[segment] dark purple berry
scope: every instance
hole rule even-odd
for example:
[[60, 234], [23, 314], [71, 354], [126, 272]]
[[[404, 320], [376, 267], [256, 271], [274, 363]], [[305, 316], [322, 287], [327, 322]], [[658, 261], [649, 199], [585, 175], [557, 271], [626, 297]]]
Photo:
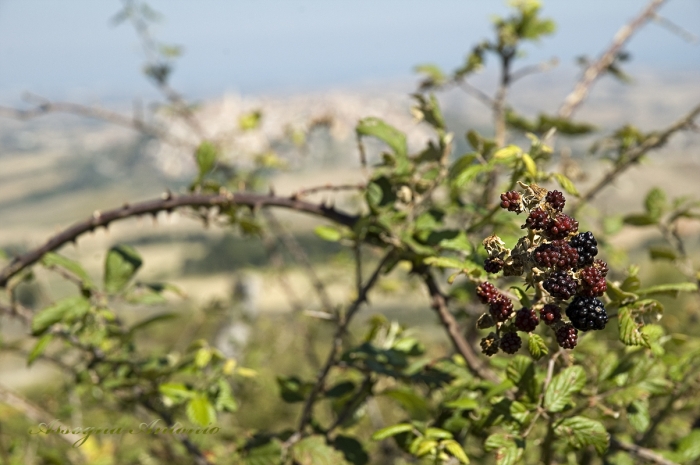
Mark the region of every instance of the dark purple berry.
[[576, 249], [579, 255], [578, 266], [581, 267], [594, 263], [594, 258], [598, 253], [597, 242], [591, 231], [588, 232], [580, 233], [573, 237], [570, 242], [570, 245]]
[[578, 287], [576, 281], [567, 272], [561, 271], [556, 271], [551, 273], [549, 277], [543, 281], [543, 288], [551, 295], [556, 298], [563, 300], [567, 300], [575, 295]]
[[561, 320], [561, 309], [557, 305], [551, 304], [546, 304], [540, 311], [540, 319], [547, 325], [551, 325], [557, 321]]
[[496, 273], [500, 272], [503, 268], [504, 264], [503, 260], [496, 258], [490, 258], [485, 260], [484, 265], [484, 270], [490, 273]]
[[608, 264], [602, 260], [596, 259], [598, 260], [594, 260], [593, 265], [595, 267], [601, 272], [603, 276], [607, 276], [609, 269]]
[[548, 192], [545, 198], [545, 202], [554, 210], [558, 212], [562, 211], [565, 205], [565, 196], [559, 191], [555, 190]]
[[503, 322], [508, 319], [513, 310], [513, 306], [511, 300], [507, 297], [501, 294], [494, 300], [489, 304], [489, 310], [494, 319], [499, 322]]
[[578, 331], [570, 324], [572, 323], [568, 323], [558, 328], [555, 333], [557, 341], [560, 347], [567, 349], [572, 349], [576, 346], [577, 342], [577, 337]]
[[605, 276], [601, 271], [601, 270], [593, 265], [589, 265], [581, 270], [579, 273], [581, 288], [579, 294], [583, 296], [592, 297], [602, 296], [607, 289], [607, 285]]
[[481, 339], [480, 345], [483, 353], [488, 356], [493, 355], [497, 353], [499, 349], [499, 345], [495, 333], [491, 332], [487, 337]]
[[534, 310], [524, 307], [516, 312], [515, 323], [515, 327], [520, 331], [527, 332], [531, 332], [538, 326], [539, 320], [537, 314]]
[[542, 244], [536, 248], [533, 254], [533, 259], [540, 267], [547, 268], [554, 268], [566, 270], [574, 267], [578, 262], [578, 252], [565, 241], [554, 241], [554, 242]]
[[497, 288], [488, 282], [483, 282], [477, 286], [476, 291], [477, 296], [482, 303], [488, 304], [496, 300], [500, 294]]
[[581, 331], [596, 330], [600, 330], [604, 329], [608, 321], [608, 317], [604, 305], [599, 299], [592, 297], [576, 296], [572, 302], [568, 306], [565, 313], [575, 328]]
[[576, 233], [578, 229], [578, 222], [574, 219], [563, 213], [558, 213], [554, 219], [550, 221], [545, 229], [545, 235], [550, 239], [561, 239], [565, 238], [571, 234]]
[[522, 341], [520, 337], [517, 333], [513, 332], [509, 332], [502, 335], [500, 343], [500, 347], [505, 353], [512, 354], [516, 353], [522, 345]]
[[542, 230], [546, 228], [551, 221], [548, 214], [544, 210], [537, 208], [532, 210], [526, 220], [525, 225], [521, 226], [522, 230], [526, 228], [533, 230]]
[[506, 209], [509, 211], [521, 213], [522, 209], [521, 202], [521, 197], [519, 193], [515, 191], [509, 191], [500, 195], [501, 202], [500, 204], [501, 208]]

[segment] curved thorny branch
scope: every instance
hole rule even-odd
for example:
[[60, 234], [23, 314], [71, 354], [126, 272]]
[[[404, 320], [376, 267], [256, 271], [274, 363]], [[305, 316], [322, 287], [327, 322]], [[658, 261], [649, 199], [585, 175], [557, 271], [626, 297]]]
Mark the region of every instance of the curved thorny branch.
[[134, 204], [125, 204], [119, 208], [101, 212], [97, 211], [89, 218], [79, 222], [50, 238], [46, 243], [14, 259], [10, 264], [0, 271], [0, 287], [5, 287], [10, 278], [40, 260], [42, 256], [49, 252], [56, 250], [68, 242], [75, 242], [77, 238], [100, 227], [106, 227], [112, 222], [136, 216], [148, 214], [155, 215], [163, 211], [170, 212], [176, 209], [190, 207], [198, 208], [229, 207], [239, 205], [253, 208], [268, 207], [281, 207], [326, 218], [336, 223], [351, 227], [355, 224], [358, 217], [338, 211], [333, 207], [280, 196], [248, 193], [237, 193], [225, 192], [218, 194], [202, 194], [176, 195], [168, 193], [161, 198]]

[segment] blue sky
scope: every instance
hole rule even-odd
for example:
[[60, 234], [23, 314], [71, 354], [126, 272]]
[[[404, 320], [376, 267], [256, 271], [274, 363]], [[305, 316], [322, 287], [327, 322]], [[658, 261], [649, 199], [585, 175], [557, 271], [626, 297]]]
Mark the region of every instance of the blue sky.
[[[161, 40], [183, 46], [186, 54], [178, 61], [173, 83], [190, 97], [201, 98], [232, 91], [247, 94], [302, 91], [410, 78], [414, 65], [433, 61], [449, 70], [459, 65], [471, 45], [490, 34], [490, 16], [506, 12], [505, 2], [478, 0], [230, 0], [153, 0], [149, 3], [164, 16], [154, 31]], [[154, 95], [140, 72], [144, 57], [135, 34], [127, 24], [115, 27], [108, 22], [121, 6], [117, 0], [0, 0], [0, 103], [15, 103], [24, 90], [55, 98], [79, 98], [124, 99]], [[558, 57], [563, 66], [570, 66], [579, 54], [595, 55], [607, 44], [620, 26], [646, 5], [646, 0], [585, 1], [545, 0], [543, 12], [558, 23], [558, 33], [529, 48], [526, 63]], [[655, 23], [640, 32], [629, 46], [635, 68], [700, 72], [700, 45], [686, 42]], [[694, 34], [700, 36], [700, 0], [671, 0], [660, 13]]]

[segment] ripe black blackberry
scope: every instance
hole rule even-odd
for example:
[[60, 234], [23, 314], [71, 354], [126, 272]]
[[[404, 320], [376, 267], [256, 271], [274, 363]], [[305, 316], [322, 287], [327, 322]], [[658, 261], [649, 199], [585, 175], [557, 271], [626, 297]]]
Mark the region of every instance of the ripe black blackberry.
[[594, 258], [598, 253], [597, 242], [591, 231], [588, 232], [580, 233], [573, 237], [570, 242], [570, 245], [576, 249], [579, 255], [578, 266], [581, 267], [594, 263]]
[[549, 277], [543, 281], [543, 288], [551, 295], [556, 298], [563, 300], [567, 300], [575, 295], [578, 287], [577, 283], [566, 271], [556, 271], [551, 273]]
[[558, 305], [550, 304], [546, 304], [540, 311], [540, 319], [547, 325], [551, 325], [556, 322], [561, 320], [561, 310]]
[[573, 268], [578, 262], [578, 252], [565, 241], [554, 241], [554, 242], [542, 244], [536, 248], [533, 254], [533, 259], [540, 267], [547, 268], [555, 268], [565, 270]]
[[501, 201], [500, 205], [502, 209], [506, 209], [509, 211], [520, 213], [522, 210], [520, 193], [513, 191], [509, 191], [500, 195]]
[[489, 310], [494, 319], [499, 322], [503, 322], [508, 319], [513, 310], [513, 304], [509, 298], [501, 294], [497, 298], [489, 304]]
[[583, 268], [579, 273], [581, 288], [579, 292], [579, 295], [590, 297], [595, 297], [603, 295], [607, 289], [607, 286], [605, 276], [599, 268], [595, 267], [595, 265], [590, 265]]
[[502, 259], [496, 258], [490, 258], [485, 260], [484, 265], [484, 270], [490, 273], [494, 274], [499, 272], [503, 269], [504, 263]]
[[515, 322], [515, 326], [519, 331], [528, 332], [528, 333], [534, 331], [538, 324], [539, 320], [536, 312], [532, 309], [524, 307], [516, 312]]
[[576, 296], [572, 302], [568, 306], [565, 313], [575, 328], [581, 331], [596, 330], [603, 330], [608, 321], [608, 317], [604, 305], [599, 299], [592, 297]]
[[522, 341], [520, 337], [517, 333], [513, 332], [509, 332], [502, 335], [500, 343], [500, 347], [505, 353], [512, 354], [516, 353], [522, 345]]
[[562, 239], [573, 233], [577, 233], [579, 222], [563, 213], [558, 213], [555, 218], [548, 223], [545, 229], [545, 235], [550, 239]]
[[498, 290], [495, 286], [488, 282], [483, 282], [477, 286], [476, 290], [476, 294], [480, 301], [485, 304], [488, 304], [496, 300], [500, 294]]
[[551, 221], [548, 214], [544, 210], [537, 208], [531, 211], [523, 226], [521, 226], [521, 230], [527, 228], [533, 230], [542, 230], [546, 228]]
[[546, 194], [545, 201], [553, 210], [560, 212], [563, 210], [566, 201], [563, 194], [559, 191], [555, 190], [554, 191], [550, 191]]
[[556, 330], [555, 334], [559, 346], [565, 349], [572, 349], [576, 346], [577, 342], [577, 337], [578, 331], [573, 327], [571, 323], [567, 323]]
[[480, 344], [482, 351], [485, 355], [489, 356], [493, 355], [497, 353], [499, 349], [499, 345], [496, 336], [496, 334], [492, 332], [486, 337], [482, 338]]

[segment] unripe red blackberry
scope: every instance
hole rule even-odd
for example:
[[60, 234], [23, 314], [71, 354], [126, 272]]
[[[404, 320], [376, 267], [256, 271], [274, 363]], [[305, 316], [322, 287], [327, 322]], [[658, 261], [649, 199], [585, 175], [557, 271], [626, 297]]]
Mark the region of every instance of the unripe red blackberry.
[[545, 229], [545, 235], [550, 239], [562, 239], [572, 234], [577, 232], [579, 223], [576, 220], [563, 213], [558, 213], [555, 218], [548, 223]]
[[582, 269], [579, 273], [581, 288], [579, 295], [590, 297], [595, 297], [603, 295], [607, 289], [607, 286], [605, 276], [599, 268], [595, 267], [595, 265], [589, 265]]
[[597, 242], [591, 231], [588, 232], [580, 233], [573, 237], [570, 242], [570, 245], [576, 249], [579, 255], [578, 266], [581, 267], [594, 263], [594, 258], [598, 253]]
[[577, 337], [578, 331], [570, 324], [572, 323], [567, 323], [559, 328], [555, 331], [557, 342], [559, 346], [565, 349], [572, 349], [576, 346], [577, 342]]
[[575, 280], [567, 273], [563, 271], [554, 271], [543, 283], [543, 288], [551, 295], [556, 298], [563, 300], [567, 300], [575, 295], [578, 286]]
[[598, 259], [593, 261], [593, 266], [595, 267], [604, 275], [602, 276], [607, 276], [609, 269], [608, 265], [605, 261]]
[[545, 198], [545, 202], [554, 210], [560, 212], [563, 210], [566, 201], [564, 195], [559, 191], [555, 190], [548, 192]]
[[499, 322], [503, 322], [508, 319], [513, 310], [513, 306], [511, 300], [507, 297], [501, 294], [493, 301], [491, 303], [490, 301], [489, 310], [494, 319]]
[[522, 341], [520, 337], [517, 333], [513, 332], [509, 332], [502, 335], [500, 343], [500, 347], [505, 353], [512, 354], [516, 353], [522, 345]]
[[476, 294], [480, 301], [485, 304], [488, 304], [496, 300], [500, 294], [498, 290], [495, 286], [488, 282], [483, 282], [477, 286], [476, 290]]
[[574, 267], [578, 262], [578, 252], [565, 241], [554, 241], [554, 242], [542, 244], [536, 248], [533, 254], [533, 259], [540, 267], [547, 268], [554, 268], [566, 270]]
[[581, 331], [596, 330], [600, 330], [604, 329], [608, 321], [608, 317], [603, 303], [598, 298], [590, 297], [576, 296], [572, 302], [568, 306], [565, 313], [575, 328]]
[[486, 337], [482, 338], [480, 344], [482, 351], [485, 355], [489, 356], [493, 355], [497, 353], [499, 349], [499, 345], [496, 336], [496, 334], [492, 332]]
[[538, 326], [539, 320], [536, 312], [532, 309], [524, 307], [516, 312], [515, 323], [515, 327], [519, 330], [525, 332], [532, 332]]
[[490, 273], [494, 274], [499, 272], [503, 269], [504, 261], [498, 258], [494, 258], [492, 259], [490, 258], [485, 260], [484, 265], [484, 270]]
[[556, 322], [561, 320], [561, 309], [557, 305], [551, 304], [546, 304], [540, 311], [540, 319], [547, 325], [551, 325]]
[[533, 230], [542, 230], [548, 227], [548, 226], [551, 221], [548, 214], [544, 210], [537, 208], [531, 211], [528, 217], [525, 222], [525, 225], [521, 226], [521, 230], [527, 228]]
[[520, 194], [516, 191], [509, 191], [500, 195], [501, 202], [500, 204], [501, 208], [506, 209], [509, 211], [520, 213], [523, 209], [521, 203], [521, 198]]

